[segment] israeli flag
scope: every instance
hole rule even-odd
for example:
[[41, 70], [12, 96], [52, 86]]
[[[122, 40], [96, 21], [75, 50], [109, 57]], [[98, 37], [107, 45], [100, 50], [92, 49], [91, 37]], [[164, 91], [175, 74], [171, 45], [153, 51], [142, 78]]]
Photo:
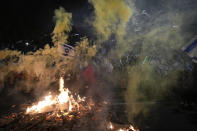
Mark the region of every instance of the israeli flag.
[[66, 56], [74, 57], [74, 47], [71, 46], [67, 44], [59, 44], [58, 47], [58, 52], [61, 54], [59, 55]]
[[197, 63], [197, 37], [193, 39], [192, 39], [187, 45], [182, 48], [182, 50], [186, 53], [191, 57], [193, 62], [196, 63]]

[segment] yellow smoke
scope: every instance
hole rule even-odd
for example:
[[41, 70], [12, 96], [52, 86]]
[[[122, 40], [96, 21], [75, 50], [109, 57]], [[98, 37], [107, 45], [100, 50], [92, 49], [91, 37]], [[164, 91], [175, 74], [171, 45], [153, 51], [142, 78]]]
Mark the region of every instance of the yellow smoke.
[[94, 7], [95, 19], [93, 23], [93, 25], [96, 30], [103, 40], [107, 40], [112, 34], [118, 35], [116, 36], [120, 38], [125, 35], [125, 30], [127, 23], [129, 20], [133, 13], [133, 11], [124, 0], [89, 0], [89, 1]]
[[[4, 83], [12, 83], [12, 93], [19, 91], [31, 92], [33, 89], [36, 93], [38, 95], [47, 89], [51, 87], [51, 83], [53, 83], [57, 80], [58, 76], [72, 72], [75, 73], [79, 73], [79, 65], [86, 66], [89, 62], [95, 55], [97, 50], [95, 46], [90, 46], [87, 38], [82, 38], [75, 48], [75, 55], [73, 60], [68, 57], [60, 55], [58, 48], [58, 44], [67, 42], [68, 35], [67, 33], [72, 30], [71, 23], [72, 14], [68, 13], [62, 8], [59, 9], [55, 10], [55, 16], [56, 24], [54, 29], [52, 38], [55, 46], [51, 47], [47, 44], [45, 45], [44, 49], [40, 49], [35, 52], [29, 52], [26, 54], [22, 54], [18, 51], [9, 50], [7, 49], [0, 51], [0, 73], [1, 71], [0, 80], [0, 91], [4, 87]], [[23, 78], [17, 81], [16, 80], [22, 72]]]
[[[125, 94], [124, 93], [125, 100], [128, 104], [127, 106], [127, 110], [129, 114], [129, 118], [132, 119], [141, 113], [146, 114], [150, 108], [144, 103], [158, 101], [167, 96], [170, 96], [171, 91], [171, 87], [176, 83], [178, 75], [176, 71], [168, 72], [169, 74], [165, 77], [160, 76], [159, 74], [155, 72], [155, 66], [159, 66], [159, 62], [158, 65], [141, 65], [142, 61], [145, 56], [152, 56], [156, 57], [161, 60], [162, 59], [174, 61], [177, 61], [172, 58], [174, 49], [179, 49], [185, 42], [187, 35], [181, 33], [181, 29], [185, 15], [184, 13], [178, 13], [173, 11], [169, 12], [168, 10], [162, 13], [156, 12], [152, 17], [152, 13], [151, 15], [142, 17], [148, 17], [149, 21], [144, 22], [144, 19], [138, 19], [136, 16], [142, 15], [140, 10], [138, 10], [133, 6], [134, 4], [125, 0], [88, 0], [93, 5], [95, 18], [92, 24], [97, 32], [97, 36], [101, 42], [109, 39], [111, 35], [116, 35], [117, 44], [114, 50], [110, 50], [108, 58], [116, 59], [117, 60], [122, 57], [128, 52], [135, 51], [135, 45], [139, 43], [142, 45], [141, 50], [138, 55], [138, 61], [133, 65], [127, 65], [126, 70], [118, 73], [120, 82], [126, 75], [126, 79], [127, 87]], [[144, 23], [139, 25], [142, 29], [139, 33], [134, 31], [134, 25], [137, 23]], [[159, 51], [164, 49], [166, 52], [164, 53]], [[132, 20], [130, 21], [131, 16]], [[130, 26], [127, 24], [131, 24]], [[115, 75], [113, 78], [115, 79]], [[134, 15], [132, 14], [137, 13]]]
[[145, 64], [140, 66], [140, 65], [126, 68], [128, 73], [129, 71], [128, 80], [128, 85], [124, 96], [127, 104], [126, 109], [127, 107], [128, 115], [129, 119], [132, 120], [138, 115], [140, 114], [147, 115], [147, 114], [151, 108], [155, 103], [156, 102], [161, 101], [165, 98], [171, 99], [172, 95], [172, 87], [176, 85], [177, 83], [178, 76], [179, 76], [177, 71], [170, 72], [167, 76], [163, 77], [156, 73], [151, 65], [147, 64]]
[[67, 69], [65, 70], [70, 70], [74, 73], [76, 73], [79, 69], [80, 65], [82, 67], [87, 67], [87, 65], [91, 62], [92, 58], [96, 55], [97, 51], [97, 49], [96, 45], [91, 46], [90, 47], [89, 42], [87, 38], [83, 38], [80, 42], [78, 42], [76, 47], [75, 48], [75, 55], [74, 59], [70, 59], [70, 60], [67, 65]]
[[60, 8], [55, 10], [55, 14], [54, 19], [56, 22], [56, 24], [52, 34], [53, 34], [52, 39], [55, 45], [57, 45], [59, 43], [65, 43], [67, 42], [68, 34], [66, 34], [72, 30], [72, 25], [71, 18], [72, 20], [72, 15], [71, 13], [67, 13], [64, 8], [60, 7]]
[[0, 60], [3, 59], [7, 58], [8, 57], [17, 56], [21, 55], [21, 52], [17, 51], [13, 51], [6, 49], [2, 51], [0, 51]]

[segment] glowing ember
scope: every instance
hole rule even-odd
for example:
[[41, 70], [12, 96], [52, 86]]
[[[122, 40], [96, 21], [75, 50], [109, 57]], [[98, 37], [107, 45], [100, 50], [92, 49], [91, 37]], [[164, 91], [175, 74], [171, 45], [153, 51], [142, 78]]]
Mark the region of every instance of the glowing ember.
[[135, 129], [132, 125], [124, 125], [114, 124], [113, 126], [112, 122], [109, 122], [107, 126], [108, 129], [114, 131], [139, 131], [139, 129]]
[[113, 126], [111, 122], [110, 122], [108, 126], [111, 131], [113, 128]]
[[[67, 112], [70, 112], [74, 109], [77, 110], [79, 110], [79, 103], [85, 101], [85, 97], [83, 98], [81, 98], [78, 94], [76, 101], [70, 91], [66, 88], [65, 90], [64, 87], [64, 81], [62, 77], [61, 76], [59, 83], [60, 83], [60, 87], [59, 88], [60, 94], [57, 96], [53, 96], [50, 94], [44, 97], [44, 100], [39, 101], [38, 103], [32, 106], [27, 108], [26, 111], [27, 114], [40, 113], [47, 112], [45, 111], [59, 110], [65, 114], [67, 114]], [[66, 112], [64, 112], [65, 110]]]
[[134, 127], [131, 125], [130, 125], [129, 129], [133, 131], [136, 131]]

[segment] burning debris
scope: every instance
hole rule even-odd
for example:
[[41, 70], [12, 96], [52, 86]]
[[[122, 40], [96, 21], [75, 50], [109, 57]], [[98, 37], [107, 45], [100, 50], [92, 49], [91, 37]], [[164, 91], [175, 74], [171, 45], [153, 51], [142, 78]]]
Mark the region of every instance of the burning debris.
[[[8, 116], [4, 116], [3, 118], [0, 119], [1, 126], [0, 124], [0, 129], [7, 130], [70, 130], [72, 129], [77, 130], [81, 128], [87, 128], [88, 130], [87, 124], [91, 122], [89, 121], [92, 121], [93, 112], [85, 111], [82, 112], [84, 113], [77, 112], [73, 112], [66, 115], [60, 115], [56, 112], [49, 112], [34, 114], [30, 114], [20, 113], [16, 114], [14, 113]], [[81, 124], [81, 119], [85, 119], [87, 122], [85, 126]]]
[[[96, 117], [96, 113], [99, 113], [98, 109], [103, 107], [98, 106], [93, 108], [95, 109], [93, 110], [86, 111], [80, 112], [75, 112], [69, 113], [66, 115], [58, 115], [57, 112], [49, 112], [34, 114], [26, 114], [22, 112], [20, 113], [13, 113], [10, 115], [1, 117], [0, 120], [0, 129], [3, 130], [54, 130], [64, 130], [68, 131], [72, 130], [76, 131], [89, 130], [96, 130], [101, 131], [99, 130], [108, 131], [138, 131], [140, 130], [136, 129], [131, 125], [120, 124], [109, 122], [100, 117], [100, 118]], [[102, 123], [103, 125], [104, 126], [100, 127], [99, 127]]]
[[69, 88], [64, 89], [64, 81], [62, 77], [60, 79], [60, 85], [59, 90], [60, 94], [58, 96], [54, 96], [49, 93], [50, 94], [44, 97], [44, 100], [39, 101], [38, 103], [33, 105], [33, 106], [27, 108], [26, 112], [27, 114], [36, 113], [41, 113], [49, 111], [54, 111], [52, 110], [60, 111], [66, 114], [74, 110], [79, 110], [80, 106], [80, 102], [81, 103], [85, 101], [85, 97], [82, 98], [78, 95], [76, 99], [74, 97], [68, 89]]
[[[109, 122], [111, 118], [108, 117], [109, 113], [104, 107], [109, 103], [105, 101], [100, 103], [95, 104], [88, 100], [88, 98], [84, 97], [81, 98], [79, 95], [72, 95], [68, 88], [64, 88], [64, 80], [62, 76], [59, 81], [59, 94], [54, 96], [51, 92], [40, 101], [31, 105], [27, 107], [25, 112], [13, 113], [9, 115], [5, 115], [0, 118], [0, 129], [5, 130], [78, 130], [76, 131], [83, 130], [92, 130], [96, 127], [98, 127], [97, 131], [98, 130], [106, 130], [117, 131], [115, 130], [124, 131], [139, 131], [131, 125], [127, 124], [121, 124]], [[99, 128], [98, 125], [105, 125]], [[106, 116], [102, 117], [103, 114], [106, 114]]]
[[107, 128], [111, 131], [138, 131], [140, 130], [136, 128], [136, 129], [131, 125], [127, 125], [117, 124], [113, 123], [112, 125], [112, 121], [111, 123], [110, 121]]

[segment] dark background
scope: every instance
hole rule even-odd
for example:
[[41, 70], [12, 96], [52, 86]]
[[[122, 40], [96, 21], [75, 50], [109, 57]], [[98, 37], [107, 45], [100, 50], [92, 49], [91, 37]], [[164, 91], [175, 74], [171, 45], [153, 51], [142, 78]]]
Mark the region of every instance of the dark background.
[[[86, 20], [88, 17], [90, 20], [93, 12], [93, 7], [88, 2], [88, 0], [31, 0], [33, 1], [27, 0], [3, 0], [0, 4], [0, 49], [4, 49], [6, 48], [13, 49], [17, 49], [25, 52], [30, 51], [34, 51], [38, 49], [43, 47], [47, 43], [53, 45], [51, 41], [51, 34], [54, 28], [55, 24], [53, 18], [54, 14], [54, 10], [60, 7], [64, 7], [67, 12], [71, 12], [73, 17], [73, 29], [69, 38], [69, 41], [71, 45], [77, 41], [78, 41], [80, 37], [85, 36], [89, 37], [93, 37], [90, 24], [87, 23]], [[171, 11], [171, 10], [179, 12], [182, 11], [186, 11], [191, 12], [191, 16], [185, 19], [184, 23], [189, 23], [184, 25], [184, 32], [194, 33], [192, 34], [197, 35], [197, 13], [195, 13], [197, 10], [196, 8], [197, 2], [196, 0], [164, 0], [166, 1], [160, 0], [136, 0], [135, 5], [138, 10], [145, 10], [152, 15], [156, 14], [160, 10]], [[28, 48], [25, 44], [27, 42], [31, 44]], [[79, 36], [74, 36], [75, 32], [79, 34]]]
[[[31, 43], [29, 47], [34, 48], [34, 50], [39, 49], [37, 48], [42, 47], [47, 43], [51, 43], [51, 34], [53, 31], [55, 24], [53, 18], [54, 14], [54, 10], [60, 7], [64, 7], [67, 12], [71, 12], [73, 15], [73, 23], [78, 26], [73, 28], [72, 34], [76, 33], [80, 33], [80, 35], [83, 35], [84, 29], [84, 23], [81, 27], [84, 18], [90, 11], [92, 7], [88, 4], [87, 0], [36, 0], [32, 1], [26, 0], [21, 0], [13, 1], [10, 0], [6, 1], [1, 1], [0, 6], [0, 17], [1, 15], [0, 22], [0, 49], [8, 48], [13, 49], [25, 50], [25, 42]], [[78, 39], [77, 37], [72, 39]]]

